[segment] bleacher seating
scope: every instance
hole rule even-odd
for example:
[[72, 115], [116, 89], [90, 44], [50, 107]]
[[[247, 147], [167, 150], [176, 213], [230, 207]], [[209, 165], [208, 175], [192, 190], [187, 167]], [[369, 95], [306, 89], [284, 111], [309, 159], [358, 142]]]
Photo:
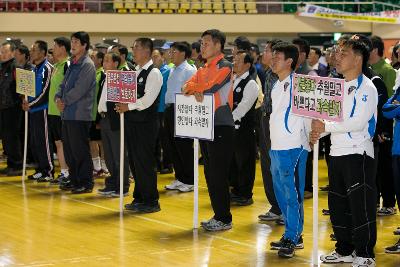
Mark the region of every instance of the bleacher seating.
[[[293, 13], [297, 12], [297, 6], [305, 0], [204, 0], [105, 0], [103, 4], [101, 0], [97, 4], [95, 0], [85, 3], [85, 0], [0, 0], [0, 11], [17, 12], [106, 12], [129, 13], [165, 13], [169, 14], [176, 13], [187, 14], [185, 13], [222, 14], [244, 14], [267, 13]], [[328, 8], [350, 12], [377, 12], [387, 10], [400, 9], [400, 0], [377, 1], [377, 2], [365, 4], [362, 3], [371, 0], [362, 0], [358, 1], [353, 4], [343, 4], [349, 0], [315, 0], [314, 2], [321, 2], [320, 5]], [[389, 4], [399, 5], [395, 8]], [[328, 2], [336, 2], [331, 4]], [[289, 4], [285, 3], [293, 2]]]

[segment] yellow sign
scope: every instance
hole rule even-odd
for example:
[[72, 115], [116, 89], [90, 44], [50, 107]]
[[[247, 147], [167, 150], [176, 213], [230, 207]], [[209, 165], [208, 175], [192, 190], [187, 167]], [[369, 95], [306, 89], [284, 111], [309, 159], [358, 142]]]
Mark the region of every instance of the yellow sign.
[[18, 68], [16, 70], [16, 92], [22, 95], [31, 96], [29, 97], [34, 97], [36, 96], [35, 87], [35, 72]]

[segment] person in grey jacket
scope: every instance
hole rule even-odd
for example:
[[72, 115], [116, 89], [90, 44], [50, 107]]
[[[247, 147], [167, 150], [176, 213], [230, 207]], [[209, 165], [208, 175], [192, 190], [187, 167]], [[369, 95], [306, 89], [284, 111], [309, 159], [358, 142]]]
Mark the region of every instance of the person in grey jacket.
[[60, 189], [65, 190], [71, 190], [71, 193], [78, 194], [92, 192], [93, 186], [93, 166], [90, 152], [89, 141], [89, 131], [92, 120], [92, 112], [96, 83], [96, 70], [94, 64], [88, 55], [88, 51], [90, 44], [90, 40], [89, 35], [85, 32], [76, 32], [71, 35], [71, 64], [65, 75], [64, 79], [55, 98], [57, 106], [61, 113], [62, 125], [62, 140], [64, 147], [64, 151], [66, 162], [69, 167], [70, 179], [60, 185]]

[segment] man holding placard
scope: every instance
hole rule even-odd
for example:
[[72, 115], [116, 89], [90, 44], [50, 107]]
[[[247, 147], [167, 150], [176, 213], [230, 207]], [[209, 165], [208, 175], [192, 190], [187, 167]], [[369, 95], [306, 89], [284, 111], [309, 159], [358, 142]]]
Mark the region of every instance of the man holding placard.
[[331, 220], [335, 236], [337, 240], [336, 249], [331, 253], [320, 257], [324, 263], [352, 263], [352, 267], [362, 267], [375, 266], [374, 247], [376, 243], [376, 184], [374, 174], [374, 149], [372, 141], [376, 126], [378, 95], [375, 86], [362, 72], [366, 67], [369, 55], [369, 49], [364, 43], [357, 39], [351, 39], [345, 42], [337, 56], [337, 69], [345, 77], [343, 111], [343, 122], [324, 122], [313, 119], [310, 137], [312, 143], [316, 143], [321, 133], [331, 133], [331, 146], [329, 172], [329, 182], [330, 188], [328, 199]]
[[134, 200], [130, 204], [126, 204], [125, 209], [141, 213], [151, 213], [160, 211], [159, 198], [157, 187], [157, 177], [155, 169], [156, 165], [155, 148], [158, 131], [157, 126], [157, 110], [159, 95], [163, 81], [161, 73], [153, 64], [151, 57], [153, 49], [153, 43], [151, 39], [147, 38], [137, 38], [132, 47], [135, 61], [137, 65], [136, 69], [137, 73], [137, 98], [136, 103], [128, 104], [118, 102], [115, 106], [116, 111], [120, 113], [125, 113], [126, 131], [126, 135], [128, 144], [128, 154], [130, 167], [135, 170], [135, 187], [133, 195]]
[[50, 146], [48, 131], [48, 125], [47, 121], [50, 84], [51, 76], [53, 71], [53, 67], [46, 59], [48, 47], [47, 43], [41, 40], [37, 40], [33, 45], [31, 51], [31, 58], [32, 62], [35, 66], [34, 70], [35, 74], [35, 97], [28, 97], [28, 101], [24, 99], [22, 105], [23, 111], [29, 111], [30, 129], [30, 142], [29, 142], [34, 159], [38, 166], [35, 173], [28, 176], [28, 179], [35, 180], [38, 182], [46, 182], [52, 180], [54, 175], [53, 152]]
[[204, 159], [204, 171], [211, 201], [212, 206], [215, 214], [210, 220], [202, 222], [201, 225], [206, 231], [218, 231], [232, 229], [232, 216], [230, 210], [229, 179], [229, 169], [233, 154], [233, 139], [234, 123], [232, 114], [233, 98], [232, 100], [231, 79], [232, 65], [224, 58], [223, 51], [226, 38], [222, 32], [215, 29], [205, 31], [202, 35], [201, 51], [203, 59], [207, 60], [205, 66], [197, 71], [195, 75], [184, 85], [183, 92], [188, 95], [194, 95], [199, 102], [203, 101], [204, 95], [206, 93], [214, 94], [215, 104], [214, 133], [214, 141], [203, 141], [201, 148]]
[[17, 176], [22, 174], [22, 158], [21, 141], [18, 137], [20, 133], [22, 114], [20, 98], [16, 92], [16, 75], [15, 71], [16, 66], [15, 57], [15, 44], [11, 42], [5, 42], [0, 47], [0, 60], [1, 64], [0, 77], [0, 112], [2, 127], [3, 148], [7, 156], [7, 167], [0, 170], [0, 175]]
[[271, 161], [271, 171], [273, 178], [273, 184], [276, 197], [280, 208], [282, 212], [285, 225], [285, 232], [280, 241], [275, 242], [271, 242], [271, 249], [278, 249], [278, 256], [289, 258], [294, 257], [294, 248], [303, 248], [302, 235], [304, 219], [303, 202], [305, 178], [305, 170], [308, 151], [308, 137], [305, 129], [309, 123], [309, 119], [295, 115], [291, 113], [293, 88], [293, 76], [297, 61], [299, 56], [299, 52], [296, 46], [286, 43], [279, 43], [273, 47], [272, 70], [279, 78], [273, 87], [271, 94], [272, 102], [272, 112], [270, 118], [270, 125], [271, 147], [270, 153]]

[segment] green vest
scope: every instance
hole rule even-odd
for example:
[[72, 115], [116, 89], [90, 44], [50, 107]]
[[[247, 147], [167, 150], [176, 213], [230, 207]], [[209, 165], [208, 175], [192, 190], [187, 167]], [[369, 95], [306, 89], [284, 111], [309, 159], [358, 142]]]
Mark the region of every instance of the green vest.
[[60, 113], [58, 109], [54, 100], [55, 95], [58, 91], [61, 84], [64, 78], [64, 71], [65, 65], [69, 59], [70, 58], [65, 58], [65, 59], [58, 62], [54, 64], [54, 70], [51, 79], [49, 94], [48, 113], [50, 115], [60, 116]]
[[98, 107], [97, 98], [98, 100], [98, 95], [100, 87], [100, 81], [102, 74], [104, 71], [105, 70], [101, 67], [96, 70], [96, 88], [94, 102], [92, 113], [92, 117], [94, 122], [96, 119]]

